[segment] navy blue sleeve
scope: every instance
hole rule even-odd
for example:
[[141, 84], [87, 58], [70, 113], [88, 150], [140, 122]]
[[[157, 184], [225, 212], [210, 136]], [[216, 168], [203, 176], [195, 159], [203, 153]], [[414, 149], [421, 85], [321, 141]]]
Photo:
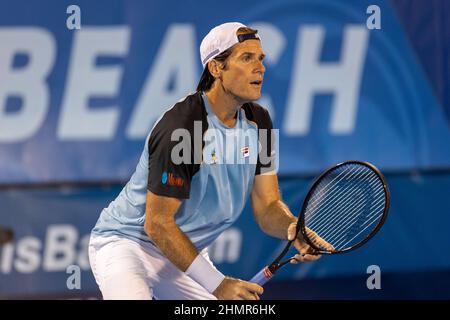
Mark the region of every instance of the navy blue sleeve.
[[260, 144], [260, 148], [258, 153], [258, 157], [255, 175], [258, 175], [274, 171], [276, 170], [276, 163], [275, 142], [276, 137], [275, 133], [273, 129], [273, 124], [269, 114], [267, 110], [261, 107], [260, 106], [255, 114], [255, 120], [258, 126], [259, 131], [258, 134]]
[[172, 130], [163, 124], [159, 123], [153, 130], [148, 143], [149, 157], [149, 166], [148, 185], [147, 189], [155, 194], [183, 199], [189, 198], [190, 188], [190, 183], [193, 175], [194, 167], [192, 163], [174, 163], [172, 156], [172, 151], [176, 150], [176, 145], [184, 142], [171, 141], [171, 136]]
[[[199, 170], [202, 159], [201, 155], [203, 146], [198, 146], [194, 149], [195, 123], [202, 123], [202, 131], [207, 129], [206, 115], [202, 103], [201, 97], [197, 94], [188, 97], [178, 103], [164, 114], [154, 127], [150, 135], [148, 142], [149, 164], [149, 171], [147, 189], [155, 194], [182, 199], [187, 199], [190, 195], [190, 189], [192, 178]], [[203, 143], [202, 139], [196, 143]]]

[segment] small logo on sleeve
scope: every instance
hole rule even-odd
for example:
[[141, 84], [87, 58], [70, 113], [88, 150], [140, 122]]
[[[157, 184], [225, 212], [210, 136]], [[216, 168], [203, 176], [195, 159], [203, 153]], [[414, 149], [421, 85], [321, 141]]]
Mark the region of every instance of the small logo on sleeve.
[[162, 184], [171, 186], [175, 186], [180, 187], [184, 185], [184, 180], [180, 177], [176, 177], [173, 173], [167, 172], [163, 172], [161, 182], [162, 180]]
[[168, 175], [167, 172], [163, 172], [162, 177], [162, 184], [166, 185], [164, 184], [166, 184], [168, 179]]

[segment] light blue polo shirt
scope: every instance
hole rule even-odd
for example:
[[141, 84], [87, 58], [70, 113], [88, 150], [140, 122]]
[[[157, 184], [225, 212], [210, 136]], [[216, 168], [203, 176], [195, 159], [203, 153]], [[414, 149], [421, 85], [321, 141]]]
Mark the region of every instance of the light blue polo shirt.
[[[181, 198], [183, 201], [175, 216], [176, 223], [199, 251], [209, 245], [238, 219], [244, 208], [252, 190], [255, 175], [262, 173], [263, 169], [270, 171], [275, 157], [270, 147], [264, 151], [272, 157], [270, 163], [261, 164], [259, 154], [264, 149], [258, 142], [258, 128], [272, 129], [272, 125], [268, 112], [258, 105], [251, 103], [246, 104], [237, 111], [235, 127], [230, 128], [220, 121], [212, 110], [207, 98], [203, 93], [197, 92], [177, 103], [158, 120], [147, 137], [145, 145], [135, 171], [116, 199], [103, 210], [92, 233], [101, 236], [117, 235], [139, 241], [152, 242], [144, 230], [146, 195], [148, 190], [159, 195]], [[180, 133], [190, 136], [189, 144], [180, 144], [180, 140], [174, 141], [173, 132], [178, 129]], [[174, 161], [174, 154], [184, 156], [185, 162]], [[178, 152], [182, 145], [192, 147], [183, 149], [182, 153]]]

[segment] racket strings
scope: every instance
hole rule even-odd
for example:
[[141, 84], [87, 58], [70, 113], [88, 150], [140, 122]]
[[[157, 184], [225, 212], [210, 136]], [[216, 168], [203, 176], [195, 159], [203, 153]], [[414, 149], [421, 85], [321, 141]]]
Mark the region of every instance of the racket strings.
[[346, 236], [347, 237], [342, 237], [342, 239], [336, 244], [336, 248], [338, 248], [338, 250], [342, 250], [342, 249], [347, 247], [353, 240], [368, 228], [374, 223], [378, 221], [379, 217], [378, 216], [368, 223], [366, 227], [365, 227], [360, 231], [354, 235], [351, 239], [347, 240], [347, 242], [343, 243], [343, 242], [350, 235], [346, 234], [342, 234]]
[[[346, 188], [339, 188], [336, 184], [335, 188], [329, 190], [326, 196], [320, 198], [321, 203], [325, 205], [321, 206], [316, 206], [315, 208], [307, 209], [307, 215], [314, 215], [315, 219], [307, 220], [307, 224], [311, 225], [318, 224], [323, 222], [324, 215], [318, 214], [321, 212], [326, 212], [329, 208], [334, 206], [337, 202], [346, 203], [341, 200], [347, 200], [342, 198], [342, 194], [350, 188], [354, 189], [355, 187], [347, 183], [348, 187]], [[327, 196], [331, 196], [334, 197], [334, 201], [327, 201]], [[347, 197], [352, 196], [348, 192]], [[358, 177], [358, 173], [355, 177]], [[336, 213], [339, 211], [333, 211]]]
[[[326, 197], [322, 197], [320, 200], [324, 205], [323, 207], [317, 206], [315, 208], [307, 209], [307, 215], [314, 215], [315, 219], [311, 219], [306, 221], [307, 224], [312, 226], [315, 225], [316, 229], [319, 225], [319, 224], [324, 222], [326, 216], [319, 212], [328, 212], [330, 208], [332, 208], [338, 203], [344, 204], [348, 202], [346, 202], [352, 195], [350, 191], [352, 191], [357, 187], [347, 183], [347, 188], [341, 188], [337, 187], [329, 190], [328, 195], [334, 197], [334, 201], [327, 201]], [[360, 177], [361, 172], [353, 173], [357, 175], [353, 176], [348, 176], [347, 178], [355, 179]], [[333, 216], [338, 217], [339, 211], [335, 210], [331, 212], [334, 213]], [[343, 196], [342, 194], [348, 190], [347, 195]]]
[[[368, 200], [364, 194], [364, 190], [360, 190], [355, 195], [350, 192], [336, 207], [332, 207], [328, 208], [333, 211], [333, 218], [327, 219], [327, 212], [324, 211], [322, 215], [322, 224], [319, 226], [312, 226], [313, 229], [317, 229], [321, 236], [327, 238], [327, 236], [331, 234], [340, 228], [346, 227], [350, 223], [355, 221], [358, 217], [362, 218], [358, 214], [366, 207]], [[353, 196], [357, 200], [350, 201]], [[341, 215], [341, 212], [348, 212], [345, 214]], [[322, 226], [324, 229], [322, 230]]]
[[[379, 222], [380, 216], [377, 212], [368, 218], [371, 219], [367, 223], [363, 224], [361, 228], [351, 228], [351, 225], [342, 227], [346, 229], [343, 229], [332, 235], [330, 239], [328, 239], [334, 246], [337, 250], [343, 250], [347, 246], [352, 246], [355, 244], [351, 242], [356, 239], [358, 242], [364, 239], [368, 234], [363, 234], [364, 237], [356, 238], [360, 235], [375, 222]], [[372, 228], [367, 231], [371, 231], [374, 229]]]
[[361, 227], [357, 230], [362, 229], [343, 245], [340, 241], [337, 245], [341, 246], [341, 245], [345, 247], [349, 243], [353, 240], [360, 234], [373, 224], [378, 221], [380, 217], [379, 212], [381, 209], [381, 216], [383, 212], [382, 209], [384, 209], [384, 200], [383, 198], [378, 200], [376, 210], [371, 210], [374, 212], [369, 216], [368, 216], [366, 220], [361, 226]]
[[[378, 212], [374, 212], [371, 216], [369, 216], [365, 222], [360, 226], [349, 232], [350, 227], [347, 228], [336, 233], [333, 238], [331, 238], [327, 241], [331, 241], [338, 248], [340, 248], [345, 240], [352, 235], [357, 234], [344, 244], [344, 246], [354, 239], [365, 230], [373, 223], [377, 221], [380, 216], [379, 216]], [[363, 226], [367, 225], [367, 227]]]
[[[368, 229], [379, 221], [383, 215], [385, 202], [385, 192], [383, 184], [379, 176], [370, 169], [361, 165], [350, 164], [342, 167], [330, 173], [328, 177], [318, 184], [316, 193], [312, 196], [308, 202], [305, 214], [305, 225], [307, 229], [314, 231], [315, 234], [330, 244], [337, 250], [341, 250], [358, 242], [374, 229]], [[315, 244], [318, 242], [311, 239]], [[324, 248], [323, 244], [318, 246]]]
[[[339, 176], [350, 170], [343, 170], [343, 171], [329, 182], [327, 181], [328, 179], [323, 180], [318, 186], [318, 190], [320, 190], [312, 197], [316, 197], [312, 203], [308, 203], [308, 206], [311, 206], [310, 211], [311, 211], [318, 208], [319, 207], [324, 203], [321, 198], [325, 195], [326, 196], [329, 192], [333, 191], [333, 188], [337, 186], [337, 183], [341, 181], [345, 176], [345, 175], [339, 180], [333, 186], [327, 190], [327, 187], [331, 185]], [[308, 215], [310, 216], [306, 217], [307, 221], [312, 217], [312, 215]], [[324, 184], [327, 183], [325, 187], [321, 185]]]
[[335, 203], [326, 200], [327, 197], [330, 196], [334, 197], [336, 202], [340, 199], [338, 194], [343, 192], [347, 189], [344, 187], [343, 189], [342, 185], [352, 187], [352, 185], [345, 182], [355, 180], [361, 176], [364, 170], [356, 169], [345, 171], [349, 173], [345, 175], [335, 183], [335, 179], [328, 183], [324, 186], [322, 186], [323, 183], [319, 184], [317, 190], [319, 190], [317, 196], [313, 194], [312, 198], [315, 198], [311, 206], [308, 202], [308, 217], [313, 216], [305, 222], [310, 223], [314, 223], [314, 219], [321, 216], [314, 213], [317, 213], [324, 209], [327, 206], [331, 206]]
[[[369, 227], [372, 223], [377, 221], [380, 215], [377, 211], [375, 211], [370, 215], [366, 217], [361, 217], [361, 213], [365, 207], [360, 205], [359, 207], [355, 207], [355, 210], [351, 211], [347, 216], [343, 218], [343, 222], [338, 224], [330, 230], [325, 234], [319, 233], [323, 237], [334, 245], [336, 249], [341, 250], [341, 246], [345, 240], [352, 235], [356, 235], [345, 244], [348, 244], [351, 240], [355, 239], [357, 235], [361, 234], [366, 228], [365, 226]], [[361, 225], [361, 222], [357, 223], [358, 220], [367, 219]], [[376, 209], [381, 209], [381, 205], [379, 208], [377, 207]]]

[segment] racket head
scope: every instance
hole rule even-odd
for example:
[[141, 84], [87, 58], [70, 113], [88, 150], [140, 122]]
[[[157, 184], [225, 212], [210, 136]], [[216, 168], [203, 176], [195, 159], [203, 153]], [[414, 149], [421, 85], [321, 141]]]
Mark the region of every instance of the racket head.
[[[354, 160], [349, 160], [333, 166], [326, 170], [314, 181], [307, 194], [302, 206], [297, 225], [297, 232], [301, 232], [304, 239], [318, 254], [336, 254], [348, 252], [357, 249], [368, 241], [380, 230], [386, 219], [390, 205], [390, 194], [387, 182], [383, 174], [371, 163]], [[317, 243], [316, 239], [311, 230], [333, 247], [332, 248]]]

